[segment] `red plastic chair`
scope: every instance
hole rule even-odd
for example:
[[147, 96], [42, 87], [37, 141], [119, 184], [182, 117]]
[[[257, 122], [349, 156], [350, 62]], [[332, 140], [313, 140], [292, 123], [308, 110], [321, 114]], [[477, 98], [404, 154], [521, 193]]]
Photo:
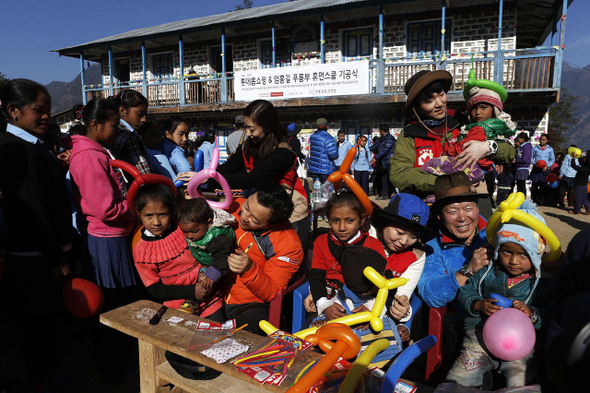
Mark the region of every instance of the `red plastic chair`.
[[305, 272], [307, 263], [305, 258], [300, 266], [298, 271], [294, 275], [291, 280], [288, 287], [283, 291], [281, 292], [270, 302], [269, 317], [268, 321], [275, 327], [280, 328], [281, 324], [281, 320], [283, 301], [286, 296], [291, 293], [296, 289], [304, 283], [305, 277]]
[[448, 310], [446, 306], [441, 308], [430, 308], [429, 313], [429, 331], [428, 333], [436, 338], [436, 343], [428, 350], [427, 355], [426, 373], [425, 378], [427, 381], [432, 375], [432, 374], [439, 370], [443, 362], [442, 338], [443, 330], [443, 323]]

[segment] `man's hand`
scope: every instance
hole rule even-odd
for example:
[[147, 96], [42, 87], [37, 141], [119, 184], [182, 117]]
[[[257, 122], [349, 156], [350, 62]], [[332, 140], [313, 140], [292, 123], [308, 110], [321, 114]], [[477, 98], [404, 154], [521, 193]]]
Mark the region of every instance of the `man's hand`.
[[502, 307], [495, 305], [496, 301], [496, 299], [486, 299], [484, 300], [480, 300], [476, 302], [474, 306], [474, 310], [484, 314], [488, 316], [488, 317], [492, 315], [494, 313], [502, 309]]
[[395, 294], [395, 299], [390, 308], [390, 313], [393, 318], [398, 321], [404, 317], [407, 313], [410, 307], [409, 303], [409, 299], [404, 295], [399, 295]]
[[475, 250], [469, 263], [470, 270], [474, 275], [478, 271], [483, 267], [488, 265], [492, 257], [491, 252], [491, 248], [487, 246], [483, 246], [478, 248]]
[[248, 255], [242, 250], [235, 249], [235, 253], [230, 254], [228, 258], [228, 264], [231, 271], [238, 274], [242, 274], [246, 272], [250, 269], [252, 265], [252, 261]]
[[452, 169], [458, 169], [463, 170], [467, 168], [473, 170], [478, 161], [482, 159], [487, 156], [490, 152], [489, 145], [487, 141], [476, 141], [472, 140], [465, 143], [463, 151], [454, 159], [455, 163]]

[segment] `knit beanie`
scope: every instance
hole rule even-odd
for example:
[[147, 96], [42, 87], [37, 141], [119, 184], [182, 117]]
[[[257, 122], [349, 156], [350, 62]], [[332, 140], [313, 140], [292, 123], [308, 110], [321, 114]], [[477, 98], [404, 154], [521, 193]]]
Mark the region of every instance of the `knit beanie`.
[[[515, 243], [521, 246], [527, 253], [533, 265], [538, 272], [540, 271], [541, 261], [543, 255], [546, 248], [546, 241], [534, 230], [525, 224], [515, 220], [510, 220], [499, 227], [495, 235], [496, 247], [494, 257], [498, 261], [498, 252], [502, 244], [509, 242]], [[519, 208], [519, 210], [523, 211], [545, 224], [544, 218], [538, 213], [536, 204], [529, 200], [525, 200]]]
[[467, 103], [467, 110], [471, 111], [472, 107], [480, 103], [487, 103], [495, 107], [495, 114], [497, 118], [503, 110], [503, 106], [502, 101], [499, 94], [493, 90], [477, 86], [475, 86], [469, 90], [470, 97]]

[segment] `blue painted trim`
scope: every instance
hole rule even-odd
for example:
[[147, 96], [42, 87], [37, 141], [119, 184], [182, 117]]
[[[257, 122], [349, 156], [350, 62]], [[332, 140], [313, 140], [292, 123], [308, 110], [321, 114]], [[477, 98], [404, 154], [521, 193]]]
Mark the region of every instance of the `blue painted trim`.
[[320, 19], [320, 60], [323, 65], [325, 62], [325, 47], [324, 42], [325, 44], [324, 23], [324, 16], [325, 15], [321, 14]]
[[113, 64], [112, 49], [110, 45], [108, 48], [108, 52], [109, 72], [110, 81], [109, 86], [109, 95], [113, 97], [113, 85], [114, 81], [113, 72]]
[[225, 53], [226, 49], [225, 42], [225, 28], [221, 28], [221, 55], [222, 69], [220, 86], [221, 102], [227, 102], [227, 87], [226, 66], [226, 58]]
[[498, 27], [497, 50], [494, 56], [494, 81], [499, 84], [503, 86], [503, 72], [504, 68], [503, 63], [504, 58], [502, 50], [502, 34], [503, 12], [503, 0], [499, 0], [499, 10]]
[[[441, 30], [441, 44], [440, 49], [441, 59], [445, 52], [445, 45], [446, 31], [445, 27], [446, 17], [446, 9], [445, 0], [443, 0], [442, 3], [442, 9]], [[442, 69], [442, 70], [446, 69], [445, 62], [441, 61], [438, 67], [438, 69]]]
[[272, 26], [271, 30], [272, 36], [271, 43], [272, 63], [271, 67], [274, 68], [276, 68], [276, 50], [275, 31], [275, 24], [276, 23], [272, 22]]
[[142, 82], [142, 93], [146, 98], [147, 96], [147, 67], [146, 52], [145, 41], [142, 41], [142, 47], [141, 45], [142, 55], [142, 73], [143, 77]]
[[85, 88], [85, 75], [84, 60], [84, 56], [83, 52], [80, 52], [81, 75], [82, 93], [82, 97], [83, 105], [87, 105], [87, 100]]
[[[384, 19], [383, 12], [383, 6], [379, 6], [379, 23], [378, 30], [379, 43], [377, 64], [376, 71], [376, 93], [380, 94], [384, 92], [385, 79], [384, 74], [385, 76], [385, 61], [383, 58]], [[373, 61], [369, 64], [372, 65]]]
[[554, 80], [554, 87], [561, 88], [561, 83], [563, 60], [563, 53], [565, 46], [565, 28], [567, 12], [568, 0], [563, 0], [562, 7], [562, 18], [560, 26], [560, 36], [559, 49], [558, 49], [555, 61]]
[[180, 70], [179, 93], [179, 104], [184, 106], [186, 97], [185, 96], [184, 62], [184, 52], [183, 37], [181, 34], [179, 37], [179, 62]]

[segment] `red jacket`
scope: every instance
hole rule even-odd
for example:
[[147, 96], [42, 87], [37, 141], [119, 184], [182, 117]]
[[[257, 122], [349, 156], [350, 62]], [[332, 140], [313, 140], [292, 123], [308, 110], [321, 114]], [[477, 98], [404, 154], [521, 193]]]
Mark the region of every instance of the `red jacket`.
[[[299, 268], [304, 256], [300, 240], [293, 226], [288, 221], [277, 225], [261, 233], [246, 231], [239, 227], [235, 230], [238, 247], [242, 250], [248, 250], [248, 255], [253, 261], [252, 267], [246, 272], [242, 274], [229, 273], [229, 283], [225, 288], [225, 303], [230, 304], [242, 304], [254, 302], [261, 303], [269, 302], [275, 298], [278, 293], [286, 289], [291, 279]], [[242, 199], [239, 203], [244, 203]]]

